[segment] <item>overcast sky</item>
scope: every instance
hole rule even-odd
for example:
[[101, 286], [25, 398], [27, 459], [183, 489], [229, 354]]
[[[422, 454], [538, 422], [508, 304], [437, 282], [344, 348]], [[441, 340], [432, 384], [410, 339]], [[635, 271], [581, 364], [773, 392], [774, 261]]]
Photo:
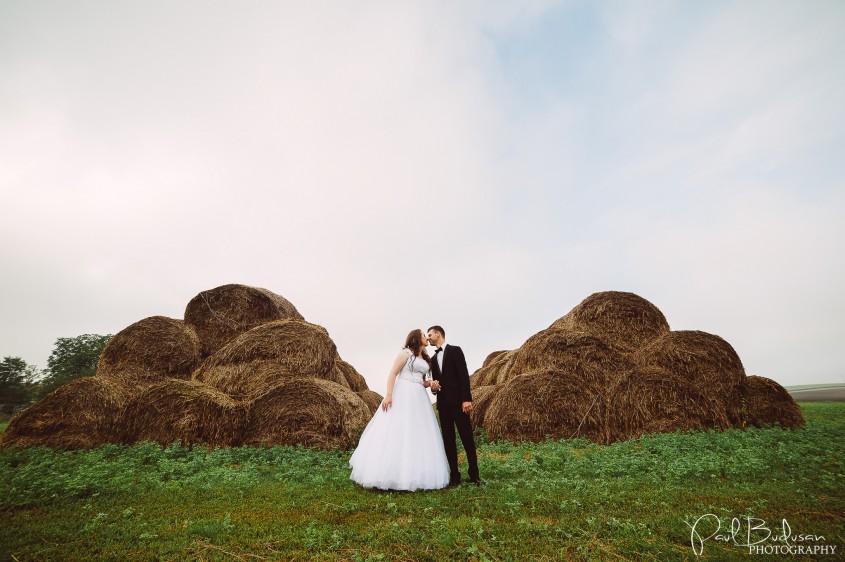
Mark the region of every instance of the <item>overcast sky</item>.
[[443, 324], [449, 342], [463, 346], [472, 372], [494, 350], [515, 348], [597, 290], [632, 291], [660, 307], [673, 329], [700, 329], [720, 335], [734, 346], [748, 371], [787, 385], [845, 381], [845, 64], [845, 3], [840, 1], [620, 2], [490, 1], [76, 1], [0, 0], [0, 353], [44, 367], [57, 337], [113, 333], [149, 315], [183, 316], [185, 305], [197, 292], [231, 282], [265, 287], [291, 300], [307, 320], [327, 327], [342, 356], [360, 370], [372, 388], [383, 393], [387, 370], [410, 329]]

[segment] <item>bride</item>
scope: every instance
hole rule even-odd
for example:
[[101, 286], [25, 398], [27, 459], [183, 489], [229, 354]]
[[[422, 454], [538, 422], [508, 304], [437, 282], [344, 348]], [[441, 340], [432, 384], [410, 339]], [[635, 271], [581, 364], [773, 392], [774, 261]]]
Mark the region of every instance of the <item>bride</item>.
[[430, 387], [438, 391], [439, 382], [424, 380], [429, 372], [429, 358], [425, 350], [428, 341], [422, 330], [414, 330], [408, 336], [404, 347], [397, 357], [388, 376], [386, 396], [362, 434], [357, 447], [349, 461], [352, 470], [350, 478], [364, 487], [396, 490], [437, 489], [446, 487], [449, 482], [449, 468], [439, 427], [429, 398], [424, 388]]

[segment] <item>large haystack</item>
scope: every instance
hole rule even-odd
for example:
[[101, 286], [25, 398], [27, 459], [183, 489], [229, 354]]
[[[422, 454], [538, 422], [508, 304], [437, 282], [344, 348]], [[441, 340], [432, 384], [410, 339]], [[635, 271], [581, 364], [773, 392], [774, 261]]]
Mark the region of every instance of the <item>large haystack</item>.
[[802, 426], [805, 422], [801, 409], [789, 393], [778, 383], [770, 379], [760, 376], [752, 375], [746, 377], [743, 391], [746, 407], [745, 418], [746, 424], [761, 427], [776, 425], [780, 425], [785, 428]]
[[480, 386], [472, 389], [472, 409], [470, 413], [470, 419], [473, 427], [484, 427], [484, 423], [487, 410], [498, 392], [504, 386], [490, 385], [485, 386]]
[[375, 413], [380, 406], [383, 400], [383, 397], [375, 391], [368, 389], [356, 392], [357, 395], [363, 400], [370, 411], [371, 415]]
[[97, 369], [97, 377], [106, 377], [122, 384], [129, 388], [151, 384], [170, 378], [189, 379], [200, 360], [200, 347], [199, 340], [193, 328], [182, 321], [161, 316], [153, 316], [134, 323], [112, 337], [100, 356]]
[[236, 284], [230, 284], [201, 292], [188, 303], [185, 312], [185, 321], [194, 327], [201, 341], [201, 349], [204, 357], [211, 355], [237, 336], [259, 325], [274, 321], [288, 319], [303, 320], [302, 316], [290, 302], [283, 297], [265, 289]]
[[699, 390], [686, 378], [657, 367], [643, 367], [628, 374], [615, 386], [609, 399], [608, 416], [608, 430], [610, 441], [625, 440], [652, 433], [668, 433], [676, 431], [723, 429], [732, 427], [724, 402]]
[[552, 324], [551, 328], [579, 331], [596, 337], [625, 352], [633, 352], [645, 344], [669, 331], [668, 322], [660, 310], [647, 300], [633, 293], [612, 291], [593, 293], [565, 315]]
[[596, 442], [606, 442], [605, 420], [606, 414], [604, 396], [592, 386], [587, 384], [576, 374], [552, 369], [544, 369], [514, 376], [498, 390], [484, 417], [484, 425], [490, 437], [495, 438], [500, 435], [510, 441], [540, 441], [546, 438], [565, 439], [584, 437]]
[[[101, 354], [96, 375], [67, 384], [15, 417], [2, 436], [2, 444], [19, 446], [42, 445], [65, 448], [91, 448], [107, 442], [153, 440], [165, 444], [177, 441], [189, 445], [233, 446], [242, 444], [249, 419], [249, 444], [299, 444], [322, 447], [349, 447], [381, 402], [381, 396], [369, 390], [365, 379], [353, 366], [340, 358], [335, 345], [323, 327], [307, 323], [288, 300], [267, 290], [240, 285], [227, 285], [199, 293], [187, 306], [184, 321], [158, 316], [136, 322], [114, 336]], [[256, 417], [248, 415], [254, 406]]]
[[115, 433], [115, 423], [127, 399], [127, 393], [124, 387], [107, 379], [89, 376], [73, 380], [57, 389], [38, 402], [16, 414], [0, 437], [0, 449], [12, 446], [22, 448], [36, 446], [44, 446], [61, 449], [91, 449], [110, 442], [118, 442]]
[[637, 360], [641, 366], [661, 369], [688, 382], [699, 394], [718, 401], [722, 403], [732, 426], [742, 427], [742, 409], [741, 392], [746, 377], [742, 363], [731, 345], [718, 336], [700, 331], [671, 331], [643, 347], [637, 354]]
[[633, 362], [610, 343], [591, 335], [570, 330], [551, 328], [540, 332], [529, 338], [517, 352], [509, 371], [512, 376], [537, 370], [550, 369], [565, 372], [576, 377], [582, 384], [591, 386], [594, 390], [600, 392], [625, 376], [633, 367]]
[[516, 355], [516, 351], [507, 351], [503, 352], [496, 352], [488, 356], [483, 365], [470, 376], [470, 384], [472, 389], [484, 386], [502, 384], [507, 381], [510, 374], [510, 368]]
[[247, 418], [247, 408], [226, 395], [198, 381], [170, 379], [149, 387], [128, 402], [118, 423], [122, 441], [130, 444], [140, 441], [155, 441], [163, 445], [179, 442], [183, 445], [203, 444], [224, 447], [240, 445], [243, 439], [243, 434]]
[[[547, 329], [532, 336], [516, 351], [491, 353], [469, 380], [477, 402], [473, 422], [486, 428], [491, 437], [501, 435], [510, 440], [537, 440], [544, 436], [567, 437], [574, 431], [573, 418], [582, 426], [575, 434], [600, 442], [633, 438], [647, 433], [744, 427], [745, 423], [764, 425], [776, 423], [789, 427], [804, 423], [799, 408], [778, 384], [757, 379], [748, 384], [741, 361], [732, 346], [718, 336], [698, 331], [671, 331], [664, 315], [650, 302], [632, 293], [610, 291], [592, 294]], [[562, 395], [574, 401], [568, 411]], [[584, 419], [585, 402], [593, 405]], [[517, 382], [526, 389], [523, 393], [516, 390]]]
[[285, 381], [251, 403], [249, 422], [245, 434], [245, 444], [252, 446], [293, 445], [299, 444], [324, 449], [347, 449], [354, 445], [372, 415], [362, 398], [346, 387], [336, 383], [316, 378], [303, 378]]
[[237, 337], [213, 355], [206, 359], [194, 374], [194, 378], [202, 381], [238, 399], [252, 401], [283, 381], [305, 377], [317, 377], [327, 379], [342, 385], [347, 386], [346, 378], [339, 369], [333, 369], [337, 353], [335, 345], [324, 328], [301, 320], [283, 320], [267, 323], [256, 327]]

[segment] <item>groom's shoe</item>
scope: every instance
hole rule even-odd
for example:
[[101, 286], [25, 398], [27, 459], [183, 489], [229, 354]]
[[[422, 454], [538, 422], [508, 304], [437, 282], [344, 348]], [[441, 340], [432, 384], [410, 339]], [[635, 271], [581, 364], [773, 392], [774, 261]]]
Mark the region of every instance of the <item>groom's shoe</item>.
[[447, 488], [450, 488], [455, 487], [460, 485], [461, 481], [459, 480], [450, 480], [449, 485], [448, 483]]

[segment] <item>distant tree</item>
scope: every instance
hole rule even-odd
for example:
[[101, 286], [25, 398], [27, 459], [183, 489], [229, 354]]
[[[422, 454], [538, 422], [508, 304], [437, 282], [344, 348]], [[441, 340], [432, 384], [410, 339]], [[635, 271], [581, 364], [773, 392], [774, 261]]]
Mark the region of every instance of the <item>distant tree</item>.
[[30, 403], [33, 397], [34, 381], [38, 373], [37, 367], [28, 364], [22, 359], [18, 357], [5, 357], [0, 364], [0, 415], [13, 415], [17, 409]]
[[112, 336], [108, 335], [86, 334], [71, 338], [57, 338], [53, 351], [49, 358], [45, 376], [40, 382], [38, 391], [39, 399], [59, 387], [76, 378], [95, 374], [98, 360], [101, 353]]

